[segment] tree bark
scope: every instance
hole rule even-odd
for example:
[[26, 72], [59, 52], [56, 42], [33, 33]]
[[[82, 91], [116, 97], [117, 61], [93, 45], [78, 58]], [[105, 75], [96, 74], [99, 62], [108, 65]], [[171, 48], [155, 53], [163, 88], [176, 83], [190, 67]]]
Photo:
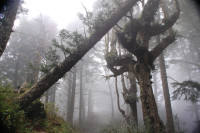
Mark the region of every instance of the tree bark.
[[[135, 75], [131, 72], [128, 72], [128, 76], [130, 81], [130, 86], [129, 95], [131, 95], [135, 97], [136, 98], [137, 96], [137, 88]], [[133, 123], [137, 125], [138, 125], [138, 120], [137, 116], [138, 118], [137, 107], [137, 101], [135, 98], [135, 101], [132, 101], [130, 104], [131, 113], [133, 118]]]
[[138, 82], [139, 82], [140, 88], [140, 96], [142, 104], [143, 116], [144, 121], [146, 129], [151, 133], [161, 133], [163, 129], [163, 125], [159, 117], [157, 107], [153, 93], [153, 92], [150, 80], [150, 71], [148, 65], [147, 65], [144, 63], [138, 63], [137, 65], [138, 69], [138, 73], [136, 74]]
[[158, 90], [157, 81], [157, 77], [156, 79], [157, 72], [155, 70], [153, 73], [153, 83], [154, 95], [156, 103], [158, 103], [158, 93], [157, 88]]
[[32, 102], [38, 98], [56, 82], [61, 78], [63, 77], [65, 73], [69, 71], [88, 51], [108, 32], [130, 9], [140, 0], [128, 0], [122, 5], [121, 5], [119, 9], [111, 15], [111, 17], [104, 22], [104, 25], [97, 29], [83, 44], [79, 45], [75, 51], [71, 54], [60, 64], [52, 70], [45, 76], [39, 81], [28, 91], [19, 97], [18, 101], [20, 105], [22, 108], [28, 105]]
[[49, 91], [48, 89], [45, 93], [45, 103], [48, 103], [49, 99]]
[[109, 78], [107, 82], [108, 82], [110, 96], [111, 104], [111, 121], [113, 121], [114, 117], [114, 105], [112, 91], [111, 86], [109, 80]]
[[18, 9], [18, 8], [20, 4], [20, 0], [10, 0], [8, 3], [7, 10], [6, 8], [4, 19], [3, 17], [2, 22], [0, 26], [0, 58], [3, 53], [5, 49], [9, 39], [12, 32], [12, 30], [17, 13]]
[[162, 83], [163, 90], [165, 103], [166, 112], [167, 120], [167, 133], [173, 133], [174, 131], [173, 116], [171, 105], [169, 90], [167, 78], [165, 63], [163, 52], [159, 57], [159, 61], [160, 71]]
[[82, 67], [82, 63], [80, 63], [80, 67], [79, 72], [80, 70], [80, 76], [79, 74], [80, 78], [80, 93], [79, 91], [80, 95], [79, 99], [80, 97], [79, 102], [79, 125], [80, 131], [82, 131], [82, 127], [83, 117], [83, 112], [84, 108], [83, 101], [83, 85], [82, 87], [83, 84], [82, 79], [83, 81], [82, 76], [82, 69], [83, 71]]
[[73, 75], [72, 91], [72, 94], [70, 102], [71, 101], [69, 108], [70, 108], [69, 118], [69, 122], [73, 125], [73, 118], [74, 112], [75, 98], [76, 82], [76, 68], [74, 68]]
[[93, 101], [92, 96], [92, 92], [89, 88], [88, 101], [88, 106], [87, 119], [90, 120], [91, 120], [92, 116], [93, 108]]
[[68, 74], [68, 91], [67, 95], [68, 93], [67, 98], [67, 121], [69, 121], [70, 113], [71, 106], [70, 108], [70, 106], [72, 94], [72, 81], [73, 83], [72, 78], [72, 74], [70, 71]]
[[21, 52], [20, 50], [19, 56], [18, 56], [16, 61], [15, 62], [15, 68], [14, 79], [13, 83], [14, 81], [14, 87], [17, 88], [18, 84], [18, 77], [20, 65], [21, 59]]

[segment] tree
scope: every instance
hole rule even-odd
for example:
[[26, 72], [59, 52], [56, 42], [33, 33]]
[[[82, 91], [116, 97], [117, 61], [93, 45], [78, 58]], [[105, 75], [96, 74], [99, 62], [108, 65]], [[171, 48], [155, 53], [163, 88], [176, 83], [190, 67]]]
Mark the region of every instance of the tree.
[[[169, 90], [167, 78], [167, 75], [165, 63], [164, 55], [162, 52], [159, 57], [159, 61], [160, 71], [162, 84], [164, 97], [165, 102], [165, 106], [167, 119], [167, 132], [170, 133], [175, 131], [174, 128], [173, 120], [173, 116], [171, 104]], [[163, 0], [161, 0], [161, 4], [163, 12], [166, 18], [169, 18], [169, 15], [165, 6], [165, 4]], [[157, 36], [156, 40], [159, 45], [160, 42], [160, 36]], [[172, 32], [172, 30], [170, 27], [169, 32]]]
[[28, 20], [24, 15], [20, 21], [19, 25], [16, 27], [15, 31], [11, 36], [11, 38], [9, 42], [9, 45], [2, 56], [0, 65], [2, 73], [1, 75], [2, 81], [6, 81], [4, 80], [7, 79], [13, 82], [15, 88], [17, 88], [17, 86], [21, 86], [25, 81], [30, 83], [31, 84], [35, 84], [38, 79], [39, 67], [40, 61], [44, 59], [44, 54], [53, 37], [54, 37], [57, 29], [56, 28], [56, 24], [46, 16], [40, 16], [33, 20], [34, 19]]
[[9, 0], [9, 2], [7, 2], [6, 9], [4, 13], [4, 18], [0, 17], [0, 34], [1, 32], [0, 37], [0, 58], [3, 53], [6, 47], [8, 41], [13, 30], [12, 30], [14, 23], [17, 13], [20, 3], [20, 0]]
[[110, 18], [104, 21], [104, 24], [91, 34], [91, 36], [78, 46], [76, 50], [69, 55], [62, 63], [57, 66], [52, 70], [45, 76], [38, 81], [31, 89], [19, 97], [18, 101], [21, 107], [24, 107], [28, 105], [33, 101], [38, 98], [56, 82], [61, 78], [63, 77], [65, 73], [69, 71], [88, 51], [108, 32], [130, 9], [139, 1], [137, 0], [128, 0], [116, 11], [112, 14]]
[[[140, 86], [140, 96], [142, 104], [143, 116], [146, 128], [149, 128], [151, 132], [159, 133], [163, 128], [162, 123], [159, 117], [152, 89], [151, 83], [151, 71], [154, 69], [153, 62], [162, 52], [165, 48], [171, 44], [175, 39], [175, 35], [173, 31], [167, 32], [174, 24], [177, 20], [179, 16], [180, 12], [180, 8], [177, 0], [174, 0], [176, 10], [168, 19], [165, 15], [163, 20], [159, 23], [158, 19], [156, 19], [156, 12], [159, 10], [160, 0], [150, 0], [145, 4], [142, 12], [140, 18], [134, 18], [131, 16], [126, 16], [130, 19], [124, 26], [116, 30], [119, 43], [132, 55], [130, 56], [125, 55], [120, 57], [116, 54], [113, 54], [111, 50], [107, 57], [107, 67], [112, 71], [114, 75], [110, 75], [115, 77], [129, 71], [134, 73]], [[156, 46], [152, 49], [149, 50], [149, 44], [150, 39], [154, 36], [158, 35], [163, 34], [161, 42]], [[128, 94], [122, 94], [127, 96]], [[151, 126], [149, 127], [149, 123]]]
[[180, 100], [181, 97], [184, 96], [184, 100], [187, 101], [194, 103], [198, 102], [200, 100], [198, 100], [200, 97], [200, 85], [199, 83], [194, 81], [189, 80], [187, 81], [183, 81], [182, 83], [176, 82], [172, 83], [173, 87], [177, 89], [173, 92], [172, 100], [178, 100], [176, 99]]

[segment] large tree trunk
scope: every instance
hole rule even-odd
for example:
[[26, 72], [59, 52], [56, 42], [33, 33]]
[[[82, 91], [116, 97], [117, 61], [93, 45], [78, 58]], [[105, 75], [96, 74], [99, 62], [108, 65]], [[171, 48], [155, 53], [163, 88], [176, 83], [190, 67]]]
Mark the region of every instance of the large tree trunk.
[[138, 63], [137, 66], [138, 72], [136, 76], [140, 86], [140, 96], [142, 104], [143, 116], [144, 121], [146, 129], [149, 130], [150, 133], [158, 133], [162, 132], [163, 128], [162, 130], [163, 126], [162, 123], [159, 117], [157, 107], [153, 93], [153, 92], [150, 79], [150, 70], [148, 65], [144, 63]]
[[88, 51], [108, 32], [130, 9], [140, 0], [129, 0], [120, 6], [120, 7], [117, 11], [113, 13], [109, 19], [104, 22], [104, 25], [103, 25], [96, 30], [83, 44], [79, 45], [75, 51], [67, 57], [64, 61], [51, 71], [39, 81], [28, 91], [19, 97], [18, 101], [21, 107], [25, 107], [38, 98], [56, 82], [61, 78], [63, 77], [65, 73], [69, 71]]
[[72, 94], [71, 98], [70, 102], [71, 100], [70, 106], [68, 106], [70, 109], [69, 117], [69, 121], [73, 126], [73, 118], [74, 112], [75, 98], [76, 84], [76, 68], [74, 68], [73, 75], [73, 79], [72, 83], [73, 81], [72, 86]]
[[173, 116], [171, 105], [169, 90], [167, 78], [165, 63], [163, 52], [159, 57], [159, 61], [160, 69], [162, 84], [164, 96], [165, 104], [166, 111], [167, 121], [167, 133], [173, 133], [174, 131]]
[[18, 8], [20, 4], [20, 0], [9, 0], [7, 8], [5, 12], [5, 15], [0, 26], [0, 58], [3, 53], [6, 47], [8, 41], [12, 32], [12, 30], [17, 13], [18, 9]]

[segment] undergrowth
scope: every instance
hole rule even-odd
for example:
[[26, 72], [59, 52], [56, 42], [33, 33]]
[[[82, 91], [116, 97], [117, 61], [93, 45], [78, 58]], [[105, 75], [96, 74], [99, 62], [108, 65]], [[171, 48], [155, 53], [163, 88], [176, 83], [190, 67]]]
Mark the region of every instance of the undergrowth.
[[[51, 114], [55, 114], [51, 117], [46, 113], [40, 109], [38, 113], [38, 107], [43, 108], [42, 104], [39, 99], [33, 102], [33, 103], [23, 110], [21, 109], [20, 108], [19, 104], [16, 102], [19, 95], [19, 94], [14, 92], [13, 90], [14, 90], [11, 84], [7, 85], [0, 85], [0, 132], [3, 133], [36, 133], [40, 132], [51, 133], [75, 133], [74, 129], [69, 125], [70, 124], [65, 123], [63, 119], [57, 116], [55, 112], [51, 112]], [[50, 110], [52, 110], [51, 107], [46, 107]]]

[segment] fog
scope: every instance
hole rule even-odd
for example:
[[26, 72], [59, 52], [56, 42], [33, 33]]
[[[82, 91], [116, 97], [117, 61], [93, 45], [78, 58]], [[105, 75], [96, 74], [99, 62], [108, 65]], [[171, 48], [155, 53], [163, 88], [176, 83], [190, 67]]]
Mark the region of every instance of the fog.
[[[56, 67], [74, 51], [87, 38], [95, 31], [95, 24], [99, 21], [97, 12], [109, 11], [108, 15], [102, 12], [100, 19], [108, 17], [118, 7], [115, 3], [115, 0], [106, 0], [111, 6], [108, 11], [106, 9], [106, 3], [102, 8], [99, 0], [75, 0], [71, 1], [63, 0], [25, 0], [23, 7], [29, 12], [18, 14], [15, 22], [14, 29], [12, 33], [6, 49], [0, 60], [0, 78], [1, 84], [6, 84], [11, 82], [15, 88], [22, 85], [25, 82], [30, 82], [34, 84], [38, 81], [52, 69]], [[115, 35], [115, 29], [119, 30], [128, 21], [129, 17], [125, 17], [112, 29], [68, 72], [47, 91], [42, 95], [41, 100], [47, 108], [49, 103], [52, 104], [54, 109], [58, 116], [62, 117], [67, 123], [69, 123], [81, 133], [102, 133], [110, 129], [125, 128], [128, 124], [127, 118], [130, 119], [130, 123], [134, 123], [134, 119], [131, 112], [130, 104], [125, 101], [124, 84], [129, 93], [131, 86], [129, 71], [125, 71], [121, 74], [117, 75], [117, 84], [119, 95], [119, 100], [117, 94], [114, 74], [109, 66], [109, 62], [107, 58], [106, 47], [108, 51], [112, 51], [114, 45], [118, 56], [125, 56], [129, 51], [124, 49], [117, 40], [113, 46], [113, 39]], [[183, 132], [186, 133], [196, 133], [200, 132], [200, 126], [199, 122], [200, 109], [199, 100], [195, 103], [184, 100], [184, 94], [178, 99], [174, 100], [171, 98], [175, 89], [171, 83], [191, 80], [200, 83], [200, 25], [200, 17], [198, 7], [193, 1], [187, 0], [179, 0], [181, 11], [179, 18], [173, 27], [176, 37], [175, 41], [166, 48], [163, 52], [169, 90], [172, 111], [173, 115], [174, 127], [177, 133]], [[167, 123], [167, 119], [165, 105], [165, 99], [163, 90], [160, 63], [160, 59], [156, 58], [153, 64], [156, 68], [149, 71], [152, 78], [150, 78], [152, 89], [155, 97], [159, 115], [165, 126]], [[136, 109], [139, 128], [144, 129], [142, 101], [140, 95], [140, 83], [138, 76], [135, 76], [137, 90], [136, 95]], [[142, 5], [139, 1], [137, 5], [133, 8], [132, 17], [136, 18], [140, 16], [143, 9]], [[173, 1], [165, 2], [169, 14], [173, 14], [174, 10]], [[149, 43], [149, 50], [156, 46], [156, 37], [152, 37]], [[164, 13], [160, 9], [160, 19], [164, 18]], [[151, 23], [159, 21], [158, 13], [153, 17], [157, 19]], [[121, 65], [117, 65], [112, 68], [120, 69]], [[164, 38], [167, 33], [163, 33], [160, 38]], [[144, 4], [148, 3], [148, 0], [144, 0]], [[120, 109], [125, 112], [124, 117]], [[135, 56], [130, 56], [139, 61]], [[86, 16], [91, 12], [92, 16]]]

